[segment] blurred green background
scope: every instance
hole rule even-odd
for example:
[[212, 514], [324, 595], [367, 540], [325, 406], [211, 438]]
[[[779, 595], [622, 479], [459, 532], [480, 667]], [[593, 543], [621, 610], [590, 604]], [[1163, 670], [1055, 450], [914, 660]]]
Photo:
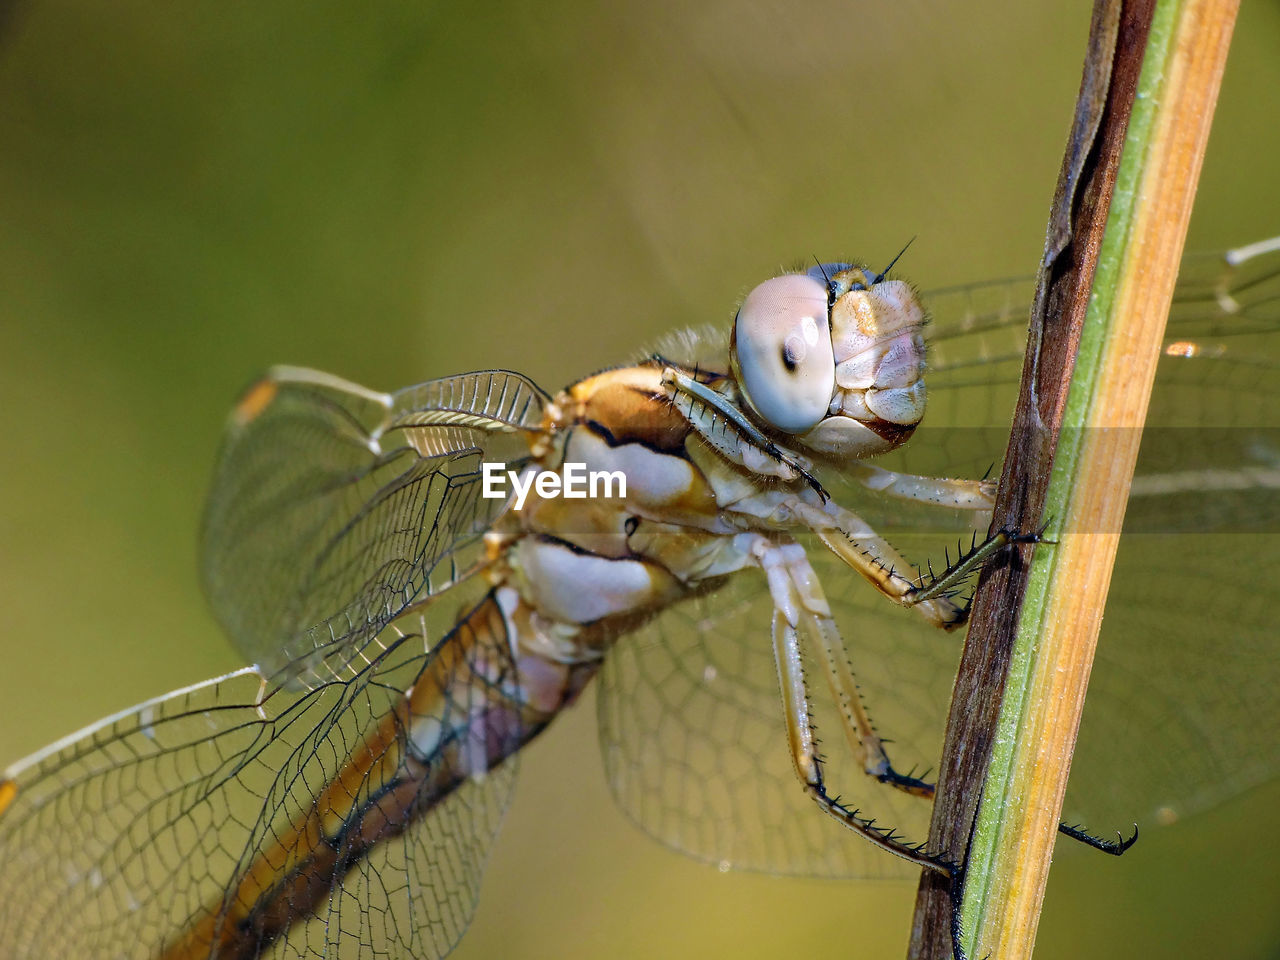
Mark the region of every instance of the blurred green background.
[[[158, 3], [25, 0], [5, 5], [0, 23], [0, 405], [0, 764], [121, 706], [238, 666], [206, 613], [195, 577], [195, 540], [201, 501], [225, 412], [240, 388], [272, 361], [314, 365], [381, 389], [482, 366], [516, 367], [553, 390], [679, 325], [729, 319], [740, 294], [783, 262], [856, 256], [883, 263], [916, 236], [901, 270], [926, 288], [1032, 270], [1072, 108], [1090, 9], [1086, 3], [860, 4], [756, 0], [746, 3], [384, 2]], [[809, 882], [716, 872], [661, 849], [622, 820], [601, 776], [589, 701], [526, 752], [516, 801], [494, 852], [476, 920], [458, 958], [902, 956], [914, 888]], [[1177, 827], [1121, 862], [1065, 854], [1054, 869], [1038, 956], [1278, 955], [1280, 791], [1271, 786]], [[1220, 248], [1280, 232], [1280, 5], [1254, 0], [1243, 8], [1192, 228], [1192, 248]]]

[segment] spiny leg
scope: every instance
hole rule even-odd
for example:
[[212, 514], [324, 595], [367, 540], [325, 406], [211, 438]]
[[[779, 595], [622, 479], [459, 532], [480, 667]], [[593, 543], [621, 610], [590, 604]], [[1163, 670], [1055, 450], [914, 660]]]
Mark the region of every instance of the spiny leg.
[[810, 498], [798, 495], [787, 504], [798, 520], [816, 534], [834, 553], [871, 583], [883, 596], [902, 606], [915, 609], [931, 624], [941, 629], [953, 630], [967, 622], [968, 605], [955, 603], [951, 597], [967, 578], [980, 569], [983, 564], [1010, 544], [1041, 541], [1040, 533], [1022, 534], [1015, 531], [1002, 530], [963, 553], [939, 575], [929, 573], [910, 576], [902, 571], [916, 573], [917, 569], [860, 517], [833, 501], [816, 503]]
[[797, 519], [818, 536], [833, 553], [862, 576], [886, 598], [900, 605], [913, 608], [933, 626], [947, 631], [961, 626], [967, 620], [967, 609], [946, 596], [947, 588], [920, 597], [921, 589], [915, 567], [860, 517], [830, 500], [819, 505], [804, 497], [797, 496], [787, 504]]
[[1024, 534], [1003, 528], [979, 544], [975, 541], [969, 550], [964, 552], [939, 575], [934, 575], [930, 569], [927, 585], [923, 576], [906, 598], [905, 603], [911, 605], [950, 595], [969, 577], [980, 570], [982, 565], [1006, 547], [1013, 544], [1043, 542], [1040, 533]]
[[[830, 501], [820, 507], [798, 500], [791, 508], [837, 554], [891, 600], [921, 612], [927, 621], [947, 631], [961, 626], [967, 619], [968, 607], [960, 607], [944, 596], [1001, 550], [1013, 543], [1041, 541], [1040, 535], [1001, 531], [963, 555], [925, 587], [897, 572], [911, 565], [855, 514]], [[836, 627], [819, 592], [824, 617], [815, 618], [814, 637], [822, 653], [835, 698], [841, 706], [842, 719], [855, 753], [869, 775], [918, 797], [932, 799], [933, 784], [894, 771], [860, 697]], [[1059, 829], [1064, 835], [1106, 853], [1120, 856], [1136, 841], [1138, 833], [1112, 841], [1096, 837], [1076, 825], [1060, 824]], [[807, 582], [818, 584], [810, 569]]]
[[925, 798], [933, 796], [933, 784], [894, 770], [861, 696], [849, 659], [819, 582], [801, 545], [793, 543], [773, 544], [761, 536], [753, 546], [753, 553], [766, 575], [775, 607], [774, 634], [775, 644], [793, 644], [794, 652], [784, 658], [785, 648], [777, 647], [779, 678], [783, 686], [793, 758], [798, 775], [818, 801], [829, 812], [846, 822], [851, 811], [836, 804], [841, 812], [832, 809], [833, 800], [825, 794], [816, 747], [808, 730], [808, 686], [799, 657], [800, 637], [817, 648], [830, 691], [837, 705], [840, 721], [856, 761], [869, 776], [896, 789]]
[[[801, 630], [820, 647], [829, 683], [839, 705], [842, 724], [856, 755], [870, 775], [911, 795], [930, 798], [933, 786], [893, 771], [862, 700], [821, 587], [800, 545], [792, 543], [777, 545], [760, 536], [752, 550], [768, 581], [775, 608], [772, 625], [773, 643], [793, 767], [804, 788], [824, 812], [886, 851], [949, 878], [953, 902], [951, 934], [954, 958], [965, 960], [959, 923], [964, 867], [927, 850], [924, 843], [912, 843], [890, 828], [884, 828], [827, 791], [811, 719], [809, 694], [800, 648]], [[1059, 829], [1071, 836], [1118, 856], [1136, 840], [1136, 835], [1117, 844], [1105, 843], [1063, 823]]]
[[[902, 602], [906, 605], [931, 601], [937, 597], [945, 597], [993, 556], [1009, 545], [1020, 543], [1037, 543], [1043, 541], [1040, 533], [1022, 534], [1007, 530], [1001, 530], [959, 557], [940, 575], [931, 577], [930, 583], [916, 587], [913, 593], [906, 596]], [[1117, 832], [1117, 840], [1109, 840], [1093, 835], [1080, 826], [1059, 822], [1058, 831], [1068, 837], [1109, 855], [1120, 856], [1134, 844], [1139, 836], [1136, 823], [1132, 835], [1127, 838]], [[963, 611], [967, 620], [968, 607]]]
[[1136, 843], [1139, 835], [1138, 825], [1133, 823], [1133, 832], [1131, 836], [1126, 838], [1117, 830], [1117, 840], [1109, 840], [1094, 835], [1082, 828], [1079, 824], [1072, 825], [1059, 821], [1058, 832], [1091, 848], [1113, 856], [1121, 856]]

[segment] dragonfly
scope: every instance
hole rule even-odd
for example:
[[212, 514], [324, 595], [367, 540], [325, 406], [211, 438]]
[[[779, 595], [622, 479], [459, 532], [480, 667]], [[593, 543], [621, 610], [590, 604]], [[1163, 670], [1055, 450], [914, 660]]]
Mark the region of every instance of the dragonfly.
[[[510, 370], [471, 372], [384, 394], [318, 371], [278, 366], [247, 390], [232, 409], [204, 515], [200, 572], [214, 614], [249, 667], [126, 708], [10, 766], [0, 774], [0, 942], [18, 958], [444, 957], [460, 940], [476, 907], [485, 861], [511, 796], [520, 752], [594, 681], [604, 768], [622, 810], [658, 841], [716, 866], [801, 875], [876, 878], [951, 867], [922, 847], [970, 577], [1014, 535], [985, 536], [1025, 338], [1029, 281], [998, 281], [921, 294], [886, 271], [834, 262], [769, 278], [746, 295], [730, 326], [687, 330], [553, 395]], [[1068, 805], [1083, 799], [1091, 826], [1182, 817], [1273, 776], [1280, 767], [1271, 594], [1280, 574], [1280, 243], [1184, 262], [1141, 453]], [[933, 573], [910, 562], [965, 534], [972, 544]], [[574, 476], [614, 478], [612, 488], [574, 495]]]

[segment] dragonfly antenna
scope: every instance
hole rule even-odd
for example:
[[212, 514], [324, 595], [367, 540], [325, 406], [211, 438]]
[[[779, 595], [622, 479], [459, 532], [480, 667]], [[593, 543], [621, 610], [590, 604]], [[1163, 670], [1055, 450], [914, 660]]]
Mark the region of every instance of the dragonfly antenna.
[[872, 281], [872, 285], [878, 284], [884, 280], [888, 273], [905, 253], [917, 237], [913, 236], [902, 249], [891, 261]]
[[835, 302], [835, 289], [824, 265], [816, 255], [811, 254], [817, 268], [823, 277], [827, 292], [828, 308]]

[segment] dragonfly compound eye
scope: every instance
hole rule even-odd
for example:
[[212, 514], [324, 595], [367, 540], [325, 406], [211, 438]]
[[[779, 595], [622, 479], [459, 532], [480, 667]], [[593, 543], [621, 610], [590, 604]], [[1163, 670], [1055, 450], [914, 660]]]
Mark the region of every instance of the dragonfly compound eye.
[[827, 289], [819, 281], [802, 274], [775, 277], [757, 286], [748, 294], [736, 317], [731, 358], [743, 393], [752, 410], [767, 424], [782, 432], [796, 434], [808, 431], [827, 415], [835, 388], [835, 366], [828, 313]]

